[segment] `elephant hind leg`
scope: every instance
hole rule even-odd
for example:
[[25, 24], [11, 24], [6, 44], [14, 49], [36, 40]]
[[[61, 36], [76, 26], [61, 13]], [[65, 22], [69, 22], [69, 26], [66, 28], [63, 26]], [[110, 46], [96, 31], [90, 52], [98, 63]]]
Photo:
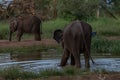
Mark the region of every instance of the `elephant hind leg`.
[[70, 54], [68, 50], [66, 49], [64, 49], [64, 53], [63, 53], [61, 61], [60, 66], [65, 66], [69, 57]]
[[75, 64], [75, 60], [73, 55], [71, 53], [71, 63], [70, 64], [74, 66]]
[[90, 63], [89, 62], [90, 58], [90, 54], [89, 53], [85, 51], [84, 58], [85, 56], [85, 66], [86, 68], [90, 68]]
[[75, 62], [75, 66], [78, 68], [82, 67], [81, 66], [80, 58], [80, 54], [78, 53], [73, 53], [74, 58]]

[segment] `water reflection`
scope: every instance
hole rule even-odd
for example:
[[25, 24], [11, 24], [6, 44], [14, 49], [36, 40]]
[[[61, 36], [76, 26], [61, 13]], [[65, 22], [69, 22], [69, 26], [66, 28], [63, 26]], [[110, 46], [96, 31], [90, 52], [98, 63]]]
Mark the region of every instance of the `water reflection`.
[[33, 60], [39, 60], [43, 57], [42, 56], [40, 52], [37, 52], [32, 54], [30, 53], [10, 53], [10, 58], [11, 60], [20, 61]]

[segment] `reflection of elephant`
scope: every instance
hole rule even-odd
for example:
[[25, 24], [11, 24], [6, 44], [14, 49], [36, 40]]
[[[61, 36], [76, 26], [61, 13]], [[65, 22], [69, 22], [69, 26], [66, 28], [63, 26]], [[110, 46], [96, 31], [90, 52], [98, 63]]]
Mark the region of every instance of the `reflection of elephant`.
[[91, 58], [92, 59], [90, 54], [91, 42], [91, 35], [92, 29], [90, 25], [82, 21], [81, 21], [75, 20], [77, 21], [74, 21], [65, 28], [64, 31], [63, 31], [59, 29], [54, 31], [54, 37], [53, 37], [58, 43], [62, 42], [61, 43], [64, 49], [64, 53], [63, 53], [60, 66], [65, 66], [67, 61], [69, 57], [70, 54], [71, 56], [71, 65], [75, 65], [77, 67], [81, 67], [80, 57], [80, 53], [84, 53], [85, 61], [85, 67], [88, 68], [90, 67], [89, 59]]
[[34, 16], [29, 16], [22, 18], [18, 18], [10, 21], [10, 32], [9, 41], [13, 40], [12, 39], [12, 33], [16, 31], [17, 31], [17, 40], [20, 41], [21, 39], [21, 35], [22, 37], [23, 33], [33, 33], [35, 36], [35, 40], [41, 40], [41, 34], [39, 34], [43, 32], [41, 32], [42, 30], [41, 29], [42, 25], [40, 28], [41, 22], [41, 21], [38, 17]]

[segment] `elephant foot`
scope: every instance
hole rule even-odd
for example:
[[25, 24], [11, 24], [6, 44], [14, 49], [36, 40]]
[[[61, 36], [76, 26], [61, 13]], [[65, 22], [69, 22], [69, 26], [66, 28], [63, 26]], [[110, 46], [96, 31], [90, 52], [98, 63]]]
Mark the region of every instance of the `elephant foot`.
[[59, 66], [63, 67], [67, 64], [61, 64]]
[[71, 61], [70, 65], [74, 66], [75, 64], [75, 62]]
[[36, 41], [41, 41], [41, 39], [39, 40], [37, 39]]
[[41, 41], [41, 38], [35, 38], [36, 41]]

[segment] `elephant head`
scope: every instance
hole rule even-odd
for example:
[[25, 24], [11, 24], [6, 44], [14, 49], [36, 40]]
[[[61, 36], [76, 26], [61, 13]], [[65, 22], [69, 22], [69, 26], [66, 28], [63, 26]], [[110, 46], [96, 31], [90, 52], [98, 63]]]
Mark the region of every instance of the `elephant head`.
[[58, 29], [54, 31], [53, 38], [54, 39], [59, 43], [61, 42], [63, 34], [63, 31], [59, 29]]

